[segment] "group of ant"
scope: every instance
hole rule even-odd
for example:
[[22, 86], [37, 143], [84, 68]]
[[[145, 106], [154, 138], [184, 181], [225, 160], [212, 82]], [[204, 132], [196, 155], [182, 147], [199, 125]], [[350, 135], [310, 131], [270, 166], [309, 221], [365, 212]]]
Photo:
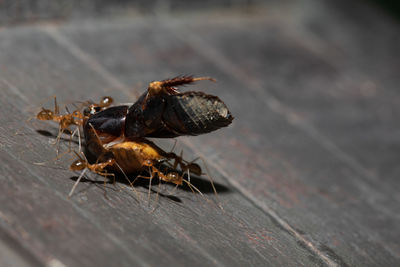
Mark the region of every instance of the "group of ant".
[[[82, 171], [68, 195], [71, 196], [87, 169], [105, 177], [113, 177], [115, 183], [115, 173], [122, 173], [131, 185], [139, 178], [150, 179], [150, 185], [153, 178], [157, 177], [162, 181], [177, 185], [187, 184], [192, 191], [196, 191], [201, 194], [200, 190], [190, 183], [190, 173], [199, 176], [203, 174], [200, 166], [193, 161], [183, 160], [182, 153], [178, 155], [173, 152], [167, 152], [148, 140], [147, 137], [164, 138], [171, 138], [186, 135], [197, 135], [207, 133], [229, 125], [234, 119], [226, 106], [218, 97], [196, 91], [180, 92], [176, 87], [202, 80], [216, 81], [208, 77], [179, 76], [171, 79], [151, 82], [146, 90], [133, 105], [113, 105], [113, 98], [108, 96], [102, 98], [99, 103], [88, 101], [84, 102], [71, 113], [61, 114], [56, 98], [54, 98], [54, 110], [42, 108], [35, 118], [41, 120], [50, 120], [58, 123], [59, 131], [55, 143], [57, 147], [57, 157], [59, 157], [59, 143], [62, 136], [67, 130], [70, 134], [70, 141], [77, 135], [79, 146], [79, 152], [73, 151], [77, 158], [70, 166], [71, 171]], [[140, 173], [132, 183], [127, 175], [131, 173]], [[89, 162], [88, 158], [94, 158], [94, 162]], [[211, 180], [212, 188], [216, 192], [214, 185]], [[147, 175], [141, 174], [147, 171]], [[74, 130], [69, 129], [75, 126]], [[71, 148], [66, 152], [71, 152]]]

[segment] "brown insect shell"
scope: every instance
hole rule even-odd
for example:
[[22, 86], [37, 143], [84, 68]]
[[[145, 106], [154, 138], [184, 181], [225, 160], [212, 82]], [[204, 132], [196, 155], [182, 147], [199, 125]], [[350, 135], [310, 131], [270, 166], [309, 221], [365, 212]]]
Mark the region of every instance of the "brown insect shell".
[[227, 107], [218, 97], [199, 92], [185, 92], [169, 95], [159, 95], [147, 97], [147, 93], [143, 94], [134, 105], [129, 108], [126, 118], [125, 129], [125, 135], [128, 137], [136, 137], [140, 136], [168, 138], [184, 135], [197, 135], [207, 133], [228, 125], [232, 122], [233, 118]]
[[169, 96], [166, 99], [166, 108], [163, 114], [163, 120], [168, 127], [173, 129], [180, 133], [190, 135], [197, 135], [211, 132], [223, 127], [227, 126], [232, 122], [233, 118], [226, 105], [216, 96], [210, 95], [200, 92], [187, 92]]
[[121, 171], [121, 169], [126, 173], [138, 172], [146, 168], [169, 158], [167, 153], [150, 141], [143, 138], [139, 138], [131, 139], [122, 137], [117, 138], [93, 129], [87, 122], [84, 126], [84, 131], [86, 146], [86, 151], [88, 155], [88, 158], [93, 158], [95, 162], [101, 162], [111, 158], [115, 160], [115, 164], [111, 166], [114, 171]]

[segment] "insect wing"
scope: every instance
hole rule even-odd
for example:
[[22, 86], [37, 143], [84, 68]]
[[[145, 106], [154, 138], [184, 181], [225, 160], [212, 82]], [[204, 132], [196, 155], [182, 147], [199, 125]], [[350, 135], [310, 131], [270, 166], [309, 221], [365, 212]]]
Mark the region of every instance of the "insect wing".
[[123, 133], [123, 122], [127, 113], [128, 106], [113, 106], [96, 113], [89, 118], [86, 124], [90, 125], [92, 127], [97, 131], [109, 134], [118, 137]]
[[211, 132], [223, 127], [227, 126], [232, 122], [233, 118], [227, 107], [218, 97], [202, 93], [203, 92], [186, 92], [181, 94], [166, 96], [166, 107], [163, 116], [163, 121], [169, 129], [172, 129], [182, 135], [197, 135]]

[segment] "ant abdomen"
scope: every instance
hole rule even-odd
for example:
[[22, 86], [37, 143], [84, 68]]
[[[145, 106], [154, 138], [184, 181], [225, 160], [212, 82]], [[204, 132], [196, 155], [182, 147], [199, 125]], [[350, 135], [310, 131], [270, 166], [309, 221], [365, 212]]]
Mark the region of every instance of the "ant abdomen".
[[162, 176], [162, 180], [166, 181], [167, 182], [173, 183], [177, 185], [182, 185], [182, 179], [183, 179], [181, 175], [180, 175], [176, 172], [168, 172], [163, 178]]
[[75, 161], [70, 165], [70, 169], [73, 171], [80, 171], [86, 168], [87, 166], [87, 162], [81, 159], [79, 159]]
[[46, 109], [42, 108], [42, 110], [37, 114], [36, 118], [40, 120], [53, 120], [54, 114], [51, 110]]
[[114, 101], [112, 97], [108, 96], [104, 96], [101, 100], [99, 104], [98, 105], [98, 106], [103, 107], [107, 107], [111, 105]]

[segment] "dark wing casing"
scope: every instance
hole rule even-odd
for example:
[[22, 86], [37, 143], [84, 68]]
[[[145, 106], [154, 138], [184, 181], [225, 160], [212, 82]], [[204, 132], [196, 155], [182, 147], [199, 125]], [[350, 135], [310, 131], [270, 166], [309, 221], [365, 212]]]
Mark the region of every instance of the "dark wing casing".
[[233, 118], [227, 107], [218, 97], [205, 94], [201, 92], [186, 92], [170, 95], [164, 95], [151, 97], [146, 100], [145, 95], [142, 95], [136, 103], [130, 107], [126, 118], [125, 133], [126, 137], [149, 137], [168, 138], [186, 135], [197, 135], [207, 133], [228, 125], [232, 122]]
[[123, 134], [124, 128], [125, 117], [127, 113], [128, 106], [124, 105], [122, 106], [116, 106], [110, 107], [94, 114], [87, 120], [86, 124], [89, 127], [93, 127], [96, 131], [118, 137]]
[[163, 121], [168, 128], [172, 129], [181, 135], [198, 135], [211, 132], [223, 127], [227, 126], [232, 122], [233, 118], [227, 107], [218, 97], [199, 92], [186, 92], [166, 97], [166, 107], [163, 114]]
[[[165, 107], [166, 102], [163, 96], [156, 96], [147, 98], [147, 91], [131, 106], [129, 108], [125, 123], [125, 136], [130, 138], [143, 137], [147, 137], [153, 132], [158, 130], [163, 127], [162, 117]], [[178, 135], [167, 136], [159, 136], [162, 137], [173, 137]]]
[[124, 106], [118, 106], [110, 107], [94, 114], [90, 116], [88, 120], [84, 124], [85, 150], [89, 161], [93, 163], [99, 159], [99, 156], [105, 156], [107, 152], [103, 145], [119, 137], [123, 134], [124, 130], [124, 126], [125, 118], [128, 108], [125, 104]]

